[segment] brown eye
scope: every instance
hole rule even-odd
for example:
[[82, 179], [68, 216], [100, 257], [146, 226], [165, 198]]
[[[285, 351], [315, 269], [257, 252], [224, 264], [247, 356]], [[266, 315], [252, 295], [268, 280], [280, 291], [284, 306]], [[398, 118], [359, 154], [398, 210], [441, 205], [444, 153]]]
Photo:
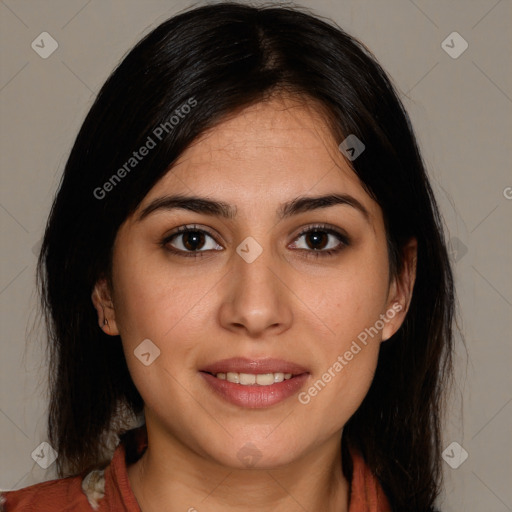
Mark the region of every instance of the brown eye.
[[203, 232], [197, 231], [190, 231], [182, 234], [182, 244], [187, 250], [194, 251], [202, 248], [205, 242], [205, 236]]
[[176, 232], [170, 234], [162, 241], [162, 245], [172, 252], [178, 253], [182, 253], [187, 256], [191, 255], [196, 256], [192, 253], [200, 253], [212, 250], [222, 250], [222, 247], [216, 243], [216, 242], [210, 234], [204, 230], [193, 227], [184, 226], [179, 228]]
[[326, 232], [322, 231], [311, 231], [305, 235], [305, 239], [308, 247], [314, 250], [319, 250], [324, 249], [328, 242], [329, 236]]
[[303, 243], [294, 242], [293, 248], [304, 250], [308, 252], [315, 257], [332, 255], [342, 250], [344, 247], [349, 245], [349, 240], [347, 236], [331, 228], [320, 226], [313, 226], [301, 232], [296, 240], [304, 239]]

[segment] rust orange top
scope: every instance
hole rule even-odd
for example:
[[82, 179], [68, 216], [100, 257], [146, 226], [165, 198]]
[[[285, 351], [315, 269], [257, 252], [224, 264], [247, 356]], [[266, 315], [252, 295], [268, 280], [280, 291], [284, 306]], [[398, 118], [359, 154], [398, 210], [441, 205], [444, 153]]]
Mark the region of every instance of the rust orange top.
[[[137, 457], [141, 456], [147, 446], [147, 434], [144, 426], [132, 431], [116, 449], [109, 465], [103, 470], [94, 471], [89, 474], [48, 481], [17, 490], [0, 492], [0, 511], [5, 512], [110, 512], [141, 512], [130, 485], [127, 473], [126, 450], [126, 442], [132, 443]], [[381, 487], [359, 454], [352, 452], [353, 474], [351, 484], [349, 512], [392, 512], [388, 501]]]

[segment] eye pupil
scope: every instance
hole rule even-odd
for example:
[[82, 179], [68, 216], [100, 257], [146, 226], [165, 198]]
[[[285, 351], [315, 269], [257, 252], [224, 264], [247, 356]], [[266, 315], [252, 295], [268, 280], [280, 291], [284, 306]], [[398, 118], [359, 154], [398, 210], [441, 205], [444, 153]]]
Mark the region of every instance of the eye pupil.
[[202, 247], [205, 238], [204, 234], [199, 231], [188, 231], [182, 235], [183, 237], [183, 245], [188, 249], [186, 250], [194, 251]]
[[[328, 234], [324, 231], [312, 231], [307, 235], [306, 240], [308, 240], [308, 246], [313, 249], [322, 249], [327, 243]], [[314, 240], [313, 245], [309, 244], [309, 240]], [[318, 245], [315, 245], [319, 242], [325, 242]]]

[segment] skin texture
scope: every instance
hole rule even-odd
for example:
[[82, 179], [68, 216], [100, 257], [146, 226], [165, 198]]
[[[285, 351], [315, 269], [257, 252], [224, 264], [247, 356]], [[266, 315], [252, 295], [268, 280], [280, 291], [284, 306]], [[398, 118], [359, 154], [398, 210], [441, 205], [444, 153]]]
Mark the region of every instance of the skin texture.
[[[121, 335], [129, 369], [135, 384], [144, 400], [149, 446], [143, 457], [129, 468], [129, 479], [144, 512], [160, 510], [260, 511], [347, 510], [349, 485], [341, 471], [340, 442], [343, 426], [363, 401], [374, 375], [380, 344], [398, 329], [407, 310], [414, 281], [416, 245], [412, 239], [404, 250], [406, 264], [400, 277], [390, 277], [382, 210], [367, 194], [341, 152], [314, 104], [275, 95], [271, 100], [248, 107], [201, 136], [147, 195], [136, 212], [120, 228], [114, 246], [112, 288], [99, 279], [92, 296], [101, 328], [110, 335]], [[250, 409], [230, 404], [210, 390], [198, 371], [207, 364], [229, 357], [278, 358], [304, 365], [310, 374], [302, 391], [306, 391], [346, 352], [364, 329], [373, 325], [395, 305], [402, 308], [307, 405], [298, 400], [297, 394], [268, 408]], [[158, 210], [138, 221], [141, 211], [155, 199], [175, 193], [209, 197], [237, 206], [236, 216], [231, 220], [181, 209]], [[351, 205], [337, 205], [302, 213], [280, 220], [277, 216], [278, 206], [299, 196], [313, 196], [333, 193], [348, 194], [365, 206], [367, 217]], [[299, 235], [302, 229], [325, 222], [348, 236], [350, 243], [333, 255], [316, 257], [311, 235]], [[184, 224], [206, 230], [202, 259], [171, 254], [169, 247], [185, 250], [183, 234], [164, 246], [160, 241]], [[134, 356], [134, 349], [148, 337], [161, 350], [160, 356], [147, 367]], [[235, 250], [247, 236], [253, 237], [264, 250], [256, 260], [248, 264]], [[261, 458], [249, 469], [238, 453], [248, 442], [255, 446]], [[338, 247], [341, 243], [335, 235], [324, 233], [323, 250]]]

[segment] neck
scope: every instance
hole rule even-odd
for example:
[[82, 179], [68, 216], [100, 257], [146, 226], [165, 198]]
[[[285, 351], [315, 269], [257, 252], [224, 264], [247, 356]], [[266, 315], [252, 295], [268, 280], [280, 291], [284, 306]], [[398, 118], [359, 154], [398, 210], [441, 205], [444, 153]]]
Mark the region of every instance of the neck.
[[332, 438], [292, 463], [268, 469], [235, 469], [224, 466], [191, 450], [176, 439], [169, 436], [152, 438], [148, 429], [148, 448], [142, 457], [128, 468], [128, 478], [142, 512], [151, 512], [165, 510], [171, 512], [203, 512], [238, 511], [284, 512], [310, 510], [322, 510], [328, 512], [346, 512], [348, 508], [349, 485], [342, 472], [340, 435]]

